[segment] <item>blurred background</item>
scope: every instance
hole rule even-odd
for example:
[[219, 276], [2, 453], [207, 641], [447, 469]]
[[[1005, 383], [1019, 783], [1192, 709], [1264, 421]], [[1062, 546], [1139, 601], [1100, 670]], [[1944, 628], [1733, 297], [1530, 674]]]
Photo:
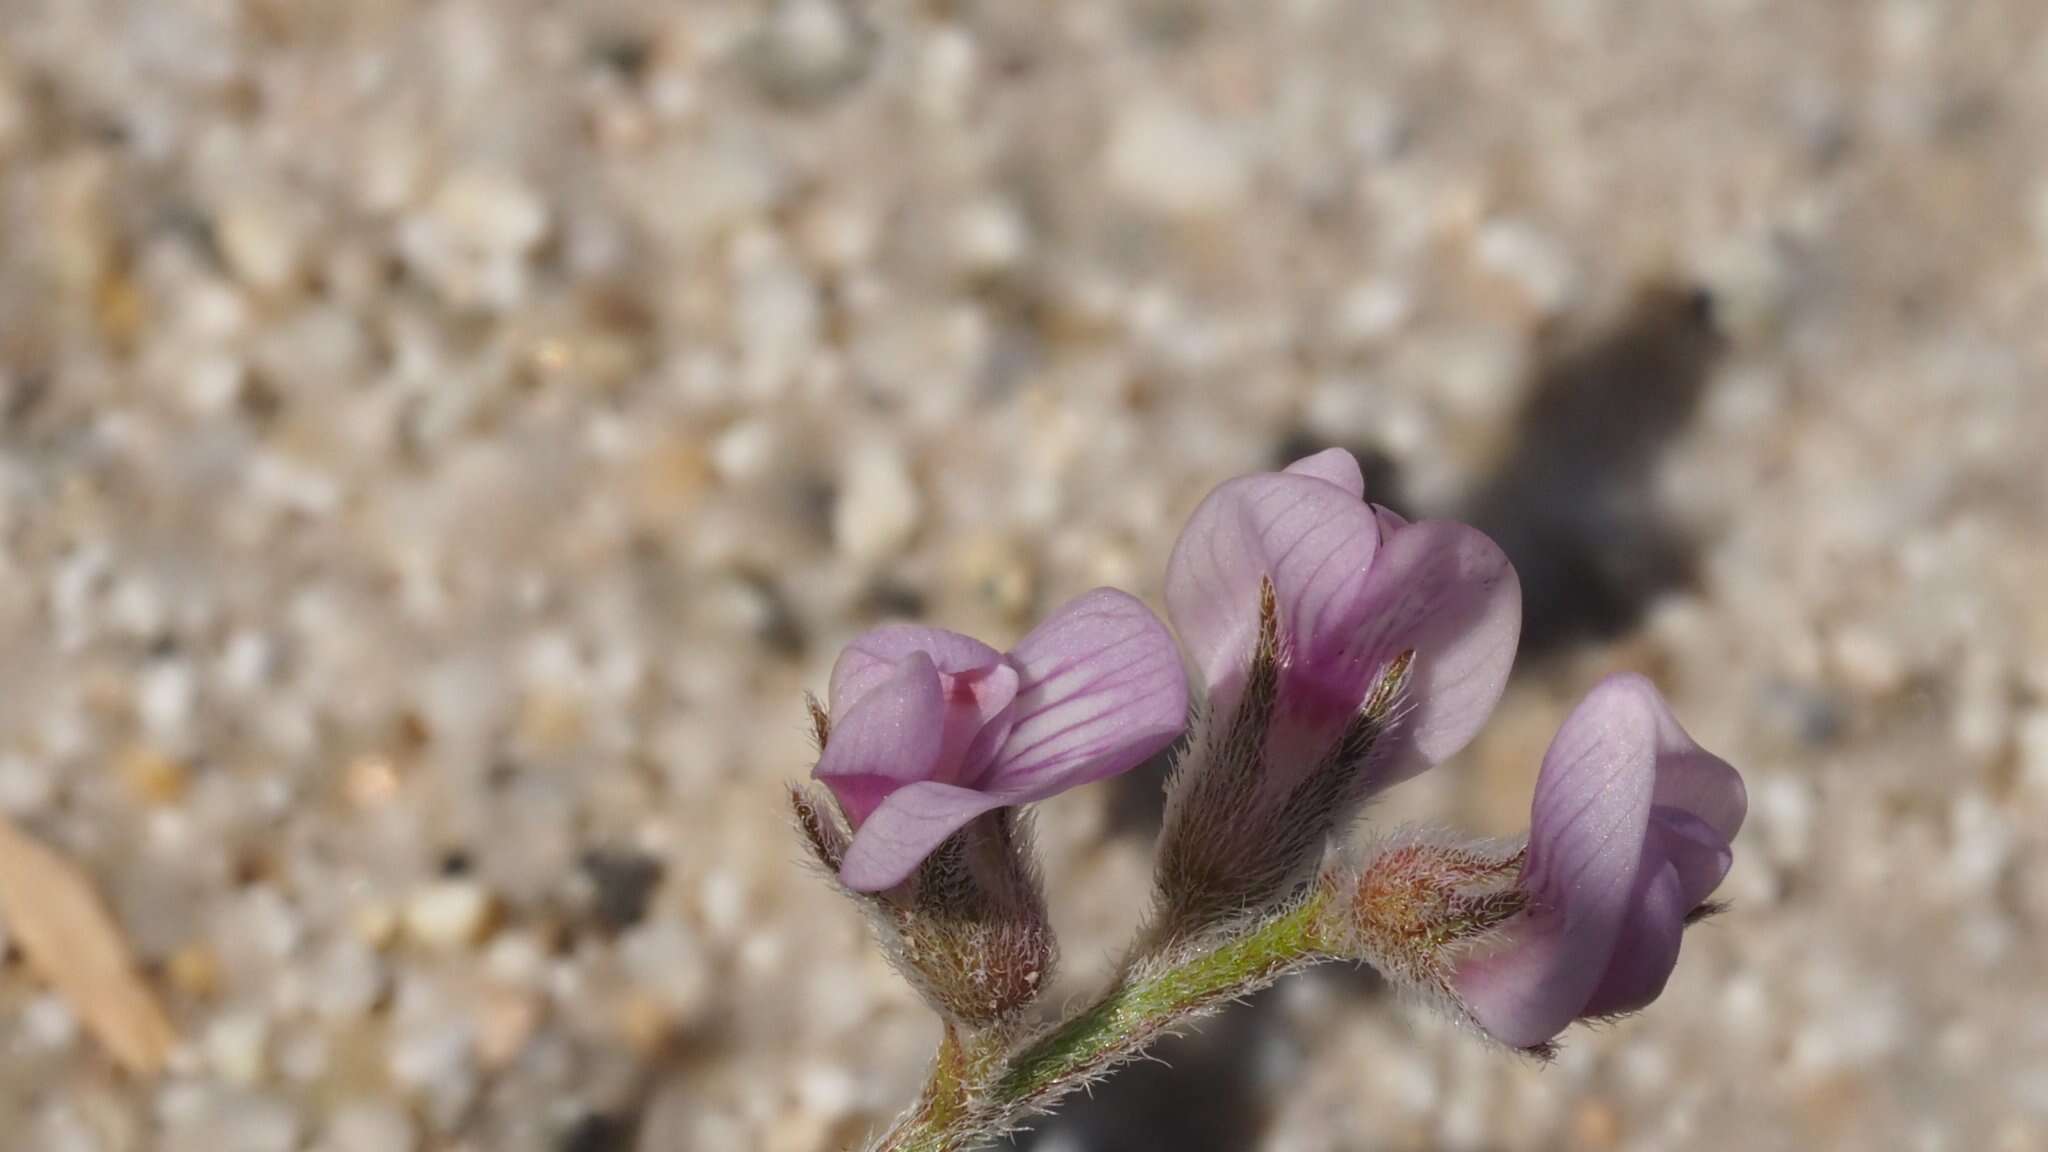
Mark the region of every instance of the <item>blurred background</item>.
[[[907, 616], [1006, 642], [1071, 593], [1111, 582], [1158, 603], [1164, 560], [1186, 512], [1217, 481], [1335, 444], [1361, 454], [1376, 500], [1480, 523], [1511, 551], [1528, 593], [1521, 669], [1489, 732], [1458, 761], [1402, 788], [1373, 818], [1518, 831], [1541, 750], [1578, 692], [1619, 667], [1652, 673], [1698, 739], [1742, 768], [1752, 793], [1725, 916], [1693, 932], [1664, 999], [1640, 1019], [1573, 1033], [1550, 1068], [1502, 1055], [1342, 969], [1291, 980], [1016, 1141], [1034, 1150], [2048, 1149], [2048, 186], [2048, 8], [2025, 0], [1207, 2], [938, 0], [0, 0], [0, 939], [0, 1132], [24, 1152], [806, 1152], [848, 1147], [912, 1096], [937, 1027], [868, 946], [857, 911], [800, 866], [780, 787], [810, 767], [802, 699], [857, 630]], [[1067, 963], [1053, 1003], [1092, 990], [1145, 905], [1157, 768], [1050, 803], [1039, 824]]]

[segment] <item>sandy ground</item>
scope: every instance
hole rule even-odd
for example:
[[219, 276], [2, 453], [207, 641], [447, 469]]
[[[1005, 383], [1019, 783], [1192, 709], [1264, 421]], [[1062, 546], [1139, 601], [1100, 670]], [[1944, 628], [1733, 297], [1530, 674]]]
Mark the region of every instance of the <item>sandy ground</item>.
[[[1579, 690], [1614, 667], [1652, 672], [1700, 740], [1743, 768], [1753, 796], [1723, 919], [1693, 934], [1665, 999], [1641, 1019], [1574, 1035], [1551, 1068], [1507, 1058], [1344, 971], [1282, 986], [1021, 1141], [1036, 1149], [2048, 1149], [2048, 325], [2048, 8], [2025, 0], [1391, 2], [1134, 3], [0, 0], [0, 812], [96, 885], [181, 1041], [158, 1072], [119, 1069], [79, 1005], [12, 949], [0, 972], [0, 1131], [31, 1152], [569, 1152], [845, 1148], [912, 1093], [937, 1028], [866, 946], [856, 912], [799, 867], [777, 789], [808, 768], [801, 699], [856, 630], [907, 614], [1004, 642], [1070, 593], [1112, 582], [1154, 600], [1180, 519], [1215, 481], [1333, 443], [1369, 456], [1375, 492], [1412, 512], [1468, 516], [1509, 546], [1530, 592], [1523, 668], [1490, 732], [1463, 759], [1403, 788], [1374, 818], [1518, 829], [1541, 748]], [[1039, 821], [1069, 963], [1056, 998], [1085, 993], [1142, 909], [1159, 778], [1153, 771], [1057, 799]]]

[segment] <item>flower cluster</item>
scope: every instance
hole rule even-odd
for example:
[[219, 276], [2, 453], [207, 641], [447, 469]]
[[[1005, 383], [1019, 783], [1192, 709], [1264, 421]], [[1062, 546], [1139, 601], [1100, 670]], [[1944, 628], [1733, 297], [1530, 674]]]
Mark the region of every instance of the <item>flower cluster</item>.
[[[1540, 768], [1526, 842], [1508, 845], [1412, 835], [1345, 852], [1354, 817], [1374, 795], [1459, 753], [1501, 698], [1521, 628], [1516, 572], [1490, 539], [1463, 523], [1405, 519], [1367, 501], [1357, 461], [1335, 450], [1220, 485], [1196, 510], [1172, 553], [1163, 591], [1178, 642], [1139, 600], [1097, 589], [1061, 607], [1006, 654], [951, 631], [894, 625], [863, 634], [838, 659], [824, 710], [813, 707], [822, 752], [814, 773], [831, 798], [798, 790], [798, 816], [817, 859], [870, 908], [896, 962], [952, 1023], [1005, 1036], [1046, 981], [1054, 951], [1020, 806], [1131, 769], [1180, 741], [1158, 852], [1155, 913], [1105, 1006], [1075, 1018], [1049, 1051], [991, 1049], [980, 1057], [1023, 1107], [1041, 1069], [1048, 1093], [1142, 1047], [1148, 1028], [1210, 1007], [1195, 972], [1238, 971], [1209, 991], [1228, 996], [1299, 964], [1337, 957], [1367, 961], [1506, 1045], [1541, 1052], [1571, 1021], [1638, 1010], [1659, 995], [1676, 962], [1683, 928], [1711, 909], [1746, 808], [1741, 777], [1687, 736], [1648, 680], [1623, 674], [1599, 683], [1565, 721]], [[1112, 1007], [1130, 1018], [1125, 1036], [1090, 1032]], [[1200, 685], [1191, 714], [1183, 651]]]

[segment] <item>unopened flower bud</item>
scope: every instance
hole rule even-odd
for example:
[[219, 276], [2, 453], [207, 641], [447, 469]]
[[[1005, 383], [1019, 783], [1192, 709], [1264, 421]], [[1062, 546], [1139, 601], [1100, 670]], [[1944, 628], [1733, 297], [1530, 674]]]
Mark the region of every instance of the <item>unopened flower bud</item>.
[[1412, 835], [1398, 837], [1372, 850], [1363, 864], [1341, 881], [1343, 917], [1336, 929], [1346, 953], [1371, 964], [1395, 985], [1440, 1001], [1456, 1001], [1449, 985], [1456, 959], [1526, 907], [1526, 897], [1514, 884], [1523, 858], [1520, 851], [1485, 842], [1469, 844], [1437, 843]]

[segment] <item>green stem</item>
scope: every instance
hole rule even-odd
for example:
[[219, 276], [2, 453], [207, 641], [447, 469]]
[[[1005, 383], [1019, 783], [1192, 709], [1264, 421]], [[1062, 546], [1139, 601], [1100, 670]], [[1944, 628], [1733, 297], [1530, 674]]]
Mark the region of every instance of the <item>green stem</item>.
[[[1027, 1116], [1145, 1050], [1160, 1037], [1295, 970], [1334, 958], [1322, 926], [1329, 896], [1320, 887], [1293, 909], [1216, 943], [1167, 960], [1141, 960], [1094, 1004], [1001, 1060], [978, 1061], [965, 1081], [937, 1075], [918, 1106], [872, 1147], [872, 1152], [962, 1152], [977, 1141], [999, 1135]], [[935, 1095], [961, 1101], [959, 1107], [933, 1106]]]

